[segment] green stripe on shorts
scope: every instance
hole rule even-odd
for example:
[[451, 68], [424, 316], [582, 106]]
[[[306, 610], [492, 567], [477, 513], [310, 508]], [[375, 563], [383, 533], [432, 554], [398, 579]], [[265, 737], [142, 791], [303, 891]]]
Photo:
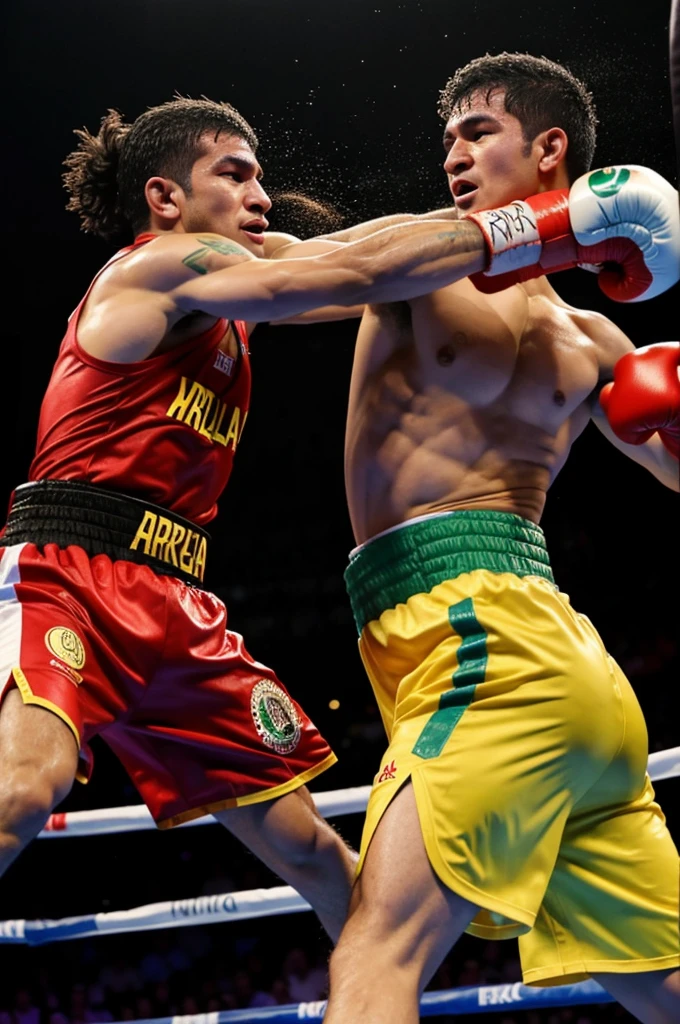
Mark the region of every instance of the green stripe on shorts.
[[458, 666], [452, 676], [454, 687], [440, 696], [439, 709], [429, 718], [411, 752], [425, 760], [439, 756], [466, 709], [473, 699], [477, 683], [484, 681], [488, 659], [486, 632], [476, 618], [472, 599], [468, 598], [449, 607], [449, 621], [454, 632], [458, 633], [463, 638], [458, 650]]
[[496, 573], [511, 573], [517, 576], [540, 576], [554, 583], [542, 528], [515, 514], [483, 510], [475, 511], [465, 510], [445, 513], [403, 525], [364, 544], [351, 559], [345, 573], [345, 580], [358, 632], [369, 622], [380, 617], [383, 611], [405, 602], [414, 594], [428, 593], [437, 585], [465, 573], [480, 569]]

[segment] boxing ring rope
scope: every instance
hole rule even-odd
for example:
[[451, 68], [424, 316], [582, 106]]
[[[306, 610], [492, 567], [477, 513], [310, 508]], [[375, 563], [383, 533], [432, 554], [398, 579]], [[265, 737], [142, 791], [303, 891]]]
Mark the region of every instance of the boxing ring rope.
[[[145, 805], [131, 805], [114, 808], [51, 815], [38, 838], [57, 838], [65, 835], [74, 836], [98, 835], [137, 831], [156, 830], [156, 825]], [[312, 794], [316, 807], [323, 817], [338, 816], [365, 811], [371, 786], [364, 786], [347, 789]], [[213, 816], [207, 815], [178, 825], [175, 829], [217, 823]], [[676, 774], [680, 774], [680, 746], [676, 758]]]
[[[159, 902], [121, 911], [105, 912], [55, 920], [43, 919], [30, 921], [22, 919], [0, 921], [0, 943], [20, 943], [34, 945], [95, 935], [178, 927], [262, 917], [311, 910], [310, 905], [290, 885]], [[52, 816], [40, 836], [58, 837], [103, 834], [144, 830], [155, 827], [146, 807], [135, 806], [79, 812]], [[365, 810], [370, 790], [369, 786], [314, 794], [315, 805], [324, 816], [331, 817]], [[680, 746], [651, 754], [648, 760], [648, 771], [653, 781], [680, 775]], [[206, 816], [180, 826], [215, 823], [213, 816]]]
[[[274, 887], [162, 902], [120, 911], [53, 920], [0, 920], [0, 944], [19, 943], [35, 946], [57, 941], [109, 934], [240, 920], [310, 910], [310, 905], [290, 886]], [[542, 988], [528, 988], [522, 982], [427, 992], [422, 996], [419, 1010], [421, 1018], [500, 1011], [549, 1008], [615, 1002], [597, 982], [590, 980], [574, 984]], [[50, 838], [130, 832], [156, 828], [145, 806], [133, 806], [52, 815], [39, 837]], [[326, 1001], [304, 1003], [140, 1020], [134, 1024], [256, 1024], [264, 1021], [283, 1023], [304, 1020], [323, 1020]], [[327, 817], [365, 811], [371, 786], [353, 788], [312, 794], [319, 812]], [[654, 781], [680, 776], [680, 746], [651, 754], [648, 760], [649, 777]], [[216, 823], [209, 814], [178, 827]]]
[[[115, 808], [109, 808], [51, 815], [38, 838], [55, 838], [65, 836], [78, 836], [110, 834], [155, 829], [155, 824], [147, 808], [143, 805], [132, 805]], [[360, 812], [366, 809], [371, 786], [365, 786], [312, 794], [316, 807], [323, 817], [337, 816]], [[680, 775], [680, 746], [650, 754], [648, 762], [648, 769], [651, 779], [655, 781]], [[176, 826], [182, 828], [217, 823], [212, 816], [208, 815]]]
[[[420, 1018], [514, 1010], [537, 1010], [548, 1008], [616, 1002], [613, 998], [593, 980], [576, 984], [539, 989], [528, 988], [520, 983], [473, 987], [462, 987], [454, 990], [425, 992], [420, 1001]], [[133, 1024], [259, 1024], [266, 1021], [287, 1024], [304, 1020], [323, 1020], [326, 1004], [326, 1000], [263, 1008], [253, 1008], [189, 1015], [136, 1020]]]

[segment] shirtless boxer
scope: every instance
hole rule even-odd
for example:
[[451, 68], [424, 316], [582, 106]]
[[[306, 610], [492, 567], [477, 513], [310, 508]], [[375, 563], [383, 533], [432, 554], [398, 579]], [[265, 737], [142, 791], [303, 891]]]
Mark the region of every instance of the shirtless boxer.
[[[624, 238], [617, 256], [576, 250], [573, 232], [583, 241], [580, 202], [624, 222], [625, 195], [635, 180], [643, 192], [655, 179], [642, 169], [619, 167], [588, 174], [595, 143], [595, 116], [587, 89], [557, 64], [524, 54], [476, 59], [452, 78], [441, 95], [446, 171], [458, 214], [480, 225], [494, 254], [481, 276], [471, 265], [466, 279], [403, 303], [372, 305], [364, 314], [357, 341], [347, 421], [345, 484], [356, 543], [346, 574], [362, 654], [390, 742], [372, 785], [349, 919], [331, 959], [327, 1023], [416, 1024], [419, 996], [444, 956], [464, 931], [488, 939], [518, 936], [525, 983], [555, 985], [594, 977], [638, 1019], [655, 1024], [680, 1020], [678, 855], [646, 774], [648, 752], [645, 723], [633, 691], [590, 623], [555, 586], [540, 521], [548, 488], [589, 419], [619, 448], [671, 489], [678, 490], [680, 342], [664, 343], [637, 350], [616, 326], [600, 314], [575, 309], [563, 302], [543, 274], [566, 265], [591, 265], [608, 297], [625, 301], [650, 298], [656, 286], [640, 261], [623, 275], [608, 264], [633, 254]], [[658, 233], [651, 217], [636, 239], [649, 254], [662, 235], [668, 241], [662, 290], [680, 277], [677, 193], [667, 186], [669, 218]], [[514, 243], [536, 239], [529, 266]]]
[[[36, 834], [77, 777], [85, 781], [93, 768], [89, 740], [100, 733], [127, 769], [158, 824], [164, 828], [211, 812], [310, 902], [333, 938], [345, 917], [356, 857], [316, 813], [304, 784], [335, 761], [329, 747], [271, 670], [250, 658], [239, 635], [226, 630], [226, 608], [203, 584], [210, 544], [204, 528], [213, 520], [246, 419], [250, 390], [247, 322], [281, 319], [327, 304], [349, 307], [367, 301], [388, 302], [419, 295], [487, 266], [488, 241], [476, 223], [423, 222], [389, 228], [316, 259], [262, 260], [268, 198], [262, 187], [253, 131], [232, 107], [205, 100], [178, 100], [147, 110], [130, 127], [111, 111], [95, 137], [83, 130], [79, 148], [68, 160], [67, 185], [83, 228], [109, 239], [123, 231], [135, 240], [107, 262], [70, 318], [41, 409], [37, 445], [27, 484], [16, 487], [0, 554], [0, 872]], [[662, 194], [640, 196], [640, 214], [651, 208], [668, 203]], [[663, 273], [664, 243], [649, 258], [650, 275]], [[594, 207], [590, 230], [599, 230], [600, 212]]]

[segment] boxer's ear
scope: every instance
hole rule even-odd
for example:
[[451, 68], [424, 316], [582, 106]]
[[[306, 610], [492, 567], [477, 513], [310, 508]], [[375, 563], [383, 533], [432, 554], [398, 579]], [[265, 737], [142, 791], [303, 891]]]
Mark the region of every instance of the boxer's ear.
[[533, 147], [538, 149], [539, 162], [538, 168], [543, 174], [554, 172], [565, 159], [568, 147], [568, 136], [562, 128], [554, 127], [538, 134], [533, 143]]
[[171, 179], [158, 176], [154, 176], [146, 182], [144, 192], [150, 212], [170, 224], [175, 222], [182, 216], [178, 201], [184, 194], [182, 189]]

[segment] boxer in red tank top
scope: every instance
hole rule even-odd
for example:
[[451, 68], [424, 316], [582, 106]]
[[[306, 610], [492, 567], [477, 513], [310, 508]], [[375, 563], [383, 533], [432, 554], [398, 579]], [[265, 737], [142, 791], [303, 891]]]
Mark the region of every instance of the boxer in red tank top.
[[[242, 321], [216, 320], [202, 332], [149, 359], [116, 364], [89, 354], [78, 342], [80, 316], [99, 274], [68, 322], [68, 327], [41, 407], [36, 452], [28, 473], [31, 480], [71, 479], [141, 495], [201, 525], [215, 518], [217, 500], [229, 480], [235, 452], [248, 415], [251, 381], [247, 327]], [[144, 233], [110, 260], [105, 270], [149, 244], [155, 235]]]
[[[41, 408], [36, 448], [27, 483], [15, 488], [0, 551], [4, 629], [0, 652], [0, 732], [5, 783], [24, 797], [0, 811], [0, 873], [40, 828], [76, 778], [86, 783], [93, 769], [90, 739], [99, 733], [122, 762], [161, 829], [211, 812], [311, 902], [332, 938], [337, 937], [347, 906], [356, 855], [317, 813], [305, 784], [337, 760], [331, 749], [271, 669], [251, 658], [241, 636], [228, 630], [225, 605], [203, 585], [210, 540], [205, 527], [214, 519], [248, 415], [251, 381], [247, 326], [242, 318], [169, 308], [162, 292], [213, 270], [212, 261], [249, 263], [260, 254], [269, 201], [260, 184], [253, 131], [233, 108], [207, 101], [177, 101], [141, 116], [129, 137], [120, 122], [109, 136], [110, 174], [130, 201], [117, 226], [137, 234], [133, 243], [119, 250], [97, 275], [70, 319]], [[86, 188], [106, 189], [92, 162], [94, 139], [83, 132], [67, 182], [84, 226], [110, 236], [106, 212], [87, 210]], [[136, 152], [159, 124], [163, 128], [155, 151], [140, 161]], [[192, 138], [193, 156], [183, 169], [176, 154]], [[128, 179], [142, 175], [145, 191], [134, 195]], [[170, 178], [184, 181], [185, 194]]]

